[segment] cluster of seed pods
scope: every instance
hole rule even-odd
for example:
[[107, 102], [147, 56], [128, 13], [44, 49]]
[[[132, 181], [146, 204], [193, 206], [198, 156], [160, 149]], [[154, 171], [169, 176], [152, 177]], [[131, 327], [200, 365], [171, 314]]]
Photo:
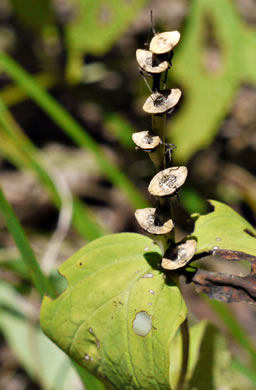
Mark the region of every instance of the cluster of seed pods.
[[[147, 99], [143, 106], [143, 110], [152, 116], [152, 125], [150, 129], [133, 134], [132, 138], [138, 148], [148, 153], [158, 173], [152, 179], [148, 188], [149, 193], [156, 198], [157, 208], [136, 209], [135, 216], [141, 228], [156, 239], [161, 245], [163, 250], [162, 267], [168, 270], [174, 270], [185, 266], [192, 258], [196, 251], [196, 241], [192, 239], [178, 243], [175, 242], [174, 228], [174, 222], [172, 216], [171, 200], [177, 193], [187, 178], [187, 169], [185, 166], [171, 167], [171, 153], [175, 146], [165, 143], [165, 127], [166, 115], [170, 113], [179, 102], [181, 95], [180, 89], [166, 89], [166, 84], [168, 72], [170, 68], [173, 55], [173, 49], [179, 42], [181, 34], [177, 31], [171, 31], [154, 35], [149, 45], [149, 50], [138, 49], [136, 52], [136, 57], [141, 74], [145, 77], [151, 76], [152, 80], [152, 93]], [[165, 84], [161, 90], [161, 83]]]

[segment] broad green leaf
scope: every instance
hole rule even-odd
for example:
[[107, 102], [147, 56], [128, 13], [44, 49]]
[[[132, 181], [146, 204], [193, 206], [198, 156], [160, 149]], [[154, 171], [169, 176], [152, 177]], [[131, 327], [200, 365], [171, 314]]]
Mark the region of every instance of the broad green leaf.
[[216, 246], [220, 249], [226, 249], [243, 252], [256, 256], [256, 231], [249, 222], [248, 222], [230, 207], [219, 202], [211, 200], [210, 202], [214, 209], [215, 210], [205, 215], [197, 216], [195, 223], [195, 228], [192, 235], [197, 238], [197, 253], [201, 253], [205, 251], [212, 251]]
[[[245, 82], [255, 85], [256, 81], [255, 65], [256, 59], [255, 43], [256, 39], [256, 29], [248, 26], [242, 21], [235, 7], [235, 0], [192, 0], [189, 15], [181, 41], [174, 59], [171, 73], [184, 89], [185, 100], [179, 113], [170, 124], [170, 133], [171, 141], [178, 145], [175, 156], [179, 161], [185, 162], [197, 151], [209, 145], [217, 134], [220, 122], [229, 112], [240, 85]], [[214, 41], [219, 53], [219, 62], [210, 58], [209, 39], [209, 29], [211, 35], [210, 42]], [[210, 69], [211, 65], [217, 64], [216, 69]], [[206, 67], [207, 55], [210, 66]]]
[[159, 263], [161, 259], [160, 250], [149, 238], [141, 235], [129, 233], [123, 233], [114, 235], [105, 236], [90, 243], [77, 252], [60, 267], [59, 271], [68, 280], [68, 287], [55, 301], [45, 296], [41, 310], [41, 326], [46, 335], [77, 362], [98, 377], [103, 378], [116, 389], [143, 390], [170, 390], [169, 379], [170, 355], [172, 351], [171, 343], [186, 315], [186, 307], [179, 289], [173, 281], [165, 279], [164, 275], [159, 267]]
[[103, 0], [96, 0], [92, 1], [84, 0], [66, 0], [73, 8], [73, 12], [74, 16], [70, 22], [66, 27], [66, 40], [69, 53], [69, 66], [68, 73], [70, 79], [78, 79], [81, 75], [81, 67], [83, 58], [85, 54], [101, 55], [107, 52], [118, 38], [123, 34], [147, 0], [135, 0], [131, 1], [123, 0], [108, 0], [107, 2]]

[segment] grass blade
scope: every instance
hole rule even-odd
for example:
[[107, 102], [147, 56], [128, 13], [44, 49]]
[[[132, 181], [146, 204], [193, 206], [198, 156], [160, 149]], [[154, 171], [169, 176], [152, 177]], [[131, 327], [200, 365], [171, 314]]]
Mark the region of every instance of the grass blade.
[[214, 310], [218, 315], [220, 319], [224, 322], [229, 332], [238, 343], [246, 350], [247, 350], [250, 355], [255, 366], [256, 366], [256, 349], [255, 345], [246, 332], [238, 322], [230, 308], [226, 305], [222, 303], [215, 300], [211, 300], [207, 299], [207, 301]]
[[72, 140], [80, 146], [90, 150], [94, 155], [99, 165], [106, 176], [121, 190], [126, 194], [129, 201], [136, 208], [145, 207], [147, 204], [142, 196], [139, 192], [129, 180], [110, 160], [105, 154], [105, 153], [85, 130], [60, 104], [37, 84], [30, 75], [26, 72], [6, 54], [0, 52], [0, 66], [9, 76], [13, 78], [18, 85], [26, 90], [27, 94], [40, 106], [65, 133], [69, 135]]
[[[0, 98], [0, 131], [1, 139], [0, 150], [4, 156], [17, 167], [24, 169], [28, 169], [37, 175], [38, 178], [42, 185], [47, 188], [50, 193], [53, 200], [57, 207], [61, 207], [61, 198], [56, 188], [56, 186], [49, 174], [46, 168], [44, 162], [40, 157], [40, 153], [23, 132], [11, 115]], [[73, 222], [78, 232], [88, 241], [98, 238], [107, 233], [107, 229], [103, 229], [98, 223], [91, 212], [77, 199], [73, 197]]]
[[54, 297], [54, 293], [52, 288], [48, 280], [41, 270], [39, 265], [36, 259], [33, 251], [22, 228], [13, 211], [6, 199], [1, 189], [0, 190], [0, 209], [3, 215], [6, 224], [9, 231], [12, 235], [19, 250], [21, 254], [22, 258], [28, 269], [32, 280], [41, 297], [45, 294]]
[[245, 376], [251, 381], [254, 386], [256, 386], [256, 375], [255, 370], [252, 369], [246, 365], [235, 359], [235, 360], [232, 361], [231, 368], [234, 370], [239, 372]]

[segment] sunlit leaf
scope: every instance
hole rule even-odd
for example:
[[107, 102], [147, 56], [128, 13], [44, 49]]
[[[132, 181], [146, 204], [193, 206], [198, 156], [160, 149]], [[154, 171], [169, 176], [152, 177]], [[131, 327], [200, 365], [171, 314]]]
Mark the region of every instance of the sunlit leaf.
[[197, 241], [197, 253], [201, 253], [205, 251], [212, 251], [216, 246], [220, 249], [226, 249], [234, 251], [244, 252], [256, 256], [256, 231], [249, 222], [248, 222], [230, 207], [217, 201], [210, 201], [215, 210], [207, 214], [198, 216], [195, 222], [195, 228], [192, 235], [196, 237]]
[[90, 243], [75, 254], [61, 266], [59, 271], [68, 280], [68, 287], [55, 301], [45, 296], [41, 311], [41, 326], [45, 333], [78, 363], [99, 377], [104, 378], [117, 389], [146, 390], [158, 389], [165, 390], [170, 389], [169, 380], [169, 368], [171, 348], [171, 342], [186, 316], [186, 307], [179, 289], [173, 282], [164, 278], [159, 265], [161, 259], [160, 250], [149, 238], [138, 234], [124, 233], [103, 237]]

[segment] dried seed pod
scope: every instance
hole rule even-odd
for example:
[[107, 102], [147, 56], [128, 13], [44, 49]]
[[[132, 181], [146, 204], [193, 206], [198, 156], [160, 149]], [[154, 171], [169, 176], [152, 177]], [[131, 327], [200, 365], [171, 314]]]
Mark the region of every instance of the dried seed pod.
[[151, 135], [149, 131], [142, 131], [140, 132], [134, 133], [132, 134], [132, 138], [134, 142], [140, 149], [152, 151], [157, 148], [161, 141], [160, 137], [158, 136]]
[[167, 89], [151, 94], [147, 99], [143, 106], [143, 110], [147, 113], [152, 114], [162, 114], [167, 112], [170, 110], [178, 103], [181, 96], [181, 90], [179, 89]]
[[184, 165], [180, 167], [174, 167], [168, 168], [159, 172], [159, 173], [154, 176], [149, 185], [148, 190], [152, 196], [168, 196], [174, 194], [177, 190], [177, 189], [183, 185], [186, 179], [188, 171]]
[[154, 208], [145, 208], [143, 209], [139, 209], [135, 211], [135, 216], [140, 226], [147, 232], [156, 235], [163, 235], [168, 233], [173, 229], [174, 225], [172, 220], [166, 218], [163, 222], [162, 218], [161, 221], [156, 214], [156, 209]]
[[139, 67], [146, 72], [150, 74], [161, 73], [167, 70], [168, 68], [168, 63], [167, 61], [162, 59], [158, 56], [154, 55], [151, 51], [139, 49], [137, 49], [136, 52], [136, 57]]
[[178, 43], [180, 39], [180, 33], [177, 31], [172, 31], [170, 32], [165, 32], [158, 34], [157, 34], [151, 39], [149, 50], [155, 54], [162, 54], [170, 52]]
[[186, 266], [193, 257], [196, 251], [197, 244], [195, 240], [191, 239], [192, 240], [187, 240], [186, 242], [181, 244], [177, 246], [176, 256], [173, 257], [175, 258], [171, 258], [163, 257], [161, 265], [164, 269], [169, 270], [175, 270], [183, 267]]

